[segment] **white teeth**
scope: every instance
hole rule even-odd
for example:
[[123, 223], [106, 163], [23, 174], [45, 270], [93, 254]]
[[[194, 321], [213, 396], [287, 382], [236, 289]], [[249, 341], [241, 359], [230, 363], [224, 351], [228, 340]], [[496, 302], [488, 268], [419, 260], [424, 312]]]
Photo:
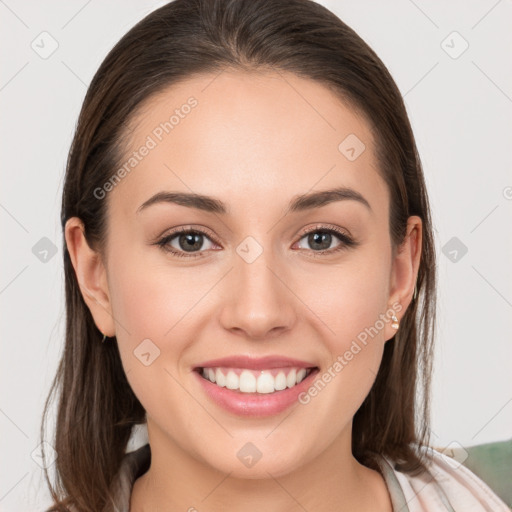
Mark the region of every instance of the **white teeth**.
[[289, 388], [293, 387], [296, 383], [297, 382], [296, 375], [296, 370], [294, 369], [293, 368], [287, 376], [287, 387]]
[[286, 375], [281, 370], [275, 378], [275, 380], [274, 384], [275, 390], [284, 390], [287, 386], [287, 382]]
[[307, 372], [306, 369], [302, 368], [297, 372], [297, 378], [298, 382], [301, 382], [305, 377]]
[[247, 370], [243, 370], [239, 377], [239, 390], [243, 392], [256, 392], [256, 378], [251, 372]]
[[271, 374], [267, 373], [262, 373], [257, 380], [257, 386], [256, 391], [259, 393], [271, 393], [275, 391], [275, 378]]
[[229, 389], [238, 389], [239, 387], [239, 379], [237, 375], [233, 371], [229, 371], [226, 377], [226, 387]]
[[217, 369], [215, 373], [215, 381], [217, 385], [221, 387], [225, 387], [226, 385], [226, 378], [220, 369]]
[[202, 368], [202, 376], [221, 387], [225, 387], [232, 390], [237, 390], [243, 393], [256, 393], [266, 394], [292, 387], [300, 383], [309, 374], [305, 368], [294, 368], [281, 370], [274, 376], [271, 371], [253, 371], [246, 369], [235, 371], [231, 369], [211, 368]]

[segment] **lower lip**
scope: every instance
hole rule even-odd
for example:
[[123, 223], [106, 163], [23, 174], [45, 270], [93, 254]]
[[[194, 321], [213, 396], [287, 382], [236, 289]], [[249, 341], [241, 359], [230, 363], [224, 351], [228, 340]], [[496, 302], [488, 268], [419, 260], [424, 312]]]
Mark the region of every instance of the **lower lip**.
[[303, 380], [299, 384], [292, 387], [266, 394], [246, 393], [221, 387], [204, 378], [198, 371], [194, 371], [208, 397], [221, 407], [230, 412], [240, 416], [261, 417], [265, 417], [275, 415], [282, 412], [298, 401], [298, 396], [308, 388], [311, 384], [319, 370], [317, 367]]

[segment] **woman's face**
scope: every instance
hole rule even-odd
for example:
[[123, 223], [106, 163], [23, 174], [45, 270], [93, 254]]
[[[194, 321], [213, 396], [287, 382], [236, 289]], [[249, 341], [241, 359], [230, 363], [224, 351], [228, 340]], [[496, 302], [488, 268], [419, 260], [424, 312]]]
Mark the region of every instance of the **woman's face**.
[[[395, 334], [390, 318], [393, 311], [400, 320], [412, 296], [419, 255], [418, 236], [409, 237], [404, 250], [393, 259], [389, 230], [389, 194], [378, 173], [370, 126], [324, 86], [288, 73], [252, 74], [225, 70], [219, 74], [197, 76], [172, 87], [147, 102], [135, 121], [118, 182], [97, 192], [99, 199], [108, 201], [108, 239], [103, 281], [105, 296], [89, 303], [98, 327], [117, 338], [122, 361], [130, 385], [147, 412], [150, 442], [174, 447], [202, 463], [237, 477], [254, 478], [282, 475], [311, 462], [335, 443], [349, 454], [353, 416], [369, 392], [379, 368], [385, 342]], [[195, 369], [204, 362], [237, 355], [258, 359], [269, 355], [297, 359], [319, 369], [302, 383], [301, 395], [285, 407], [276, 396], [295, 389], [249, 395], [205, 382]], [[214, 199], [196, 204], [191, 199], [174, 202], [163, 200], [141, 207], [157, 193], [206, 195]], [[227, 407], [209, 396], [207, 389], [228, 393]], [[343, 188], [352, 190], [351, 195], [316, 196], [319, 192]], [[408, 231], [421, 227], [417, 218], [411, 217]], [[200, 233], [182, 236], [175, 230], [194, 230]], [[161, 247], [157, 242], [174, 234]], [[253, 410], [248, 401], [258, 402]]]

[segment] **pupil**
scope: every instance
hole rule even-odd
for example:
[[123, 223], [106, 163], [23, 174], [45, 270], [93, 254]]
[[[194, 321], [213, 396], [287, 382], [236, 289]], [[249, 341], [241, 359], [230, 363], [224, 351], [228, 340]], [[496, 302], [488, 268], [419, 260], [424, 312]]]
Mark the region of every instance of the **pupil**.
[[202, 244], [201, 237], [203, 236], [200, 234], [186, 234], [180, 236], [180, 245], [184, 250], [189, 251], [196, 249], [200, 249]]
[[[333, 236], [329, 233], [326, 233], [318, 234], [318, 232], [314, 233], [309, 236], [309, 241], [314, 248], [315, 243], [316, 244], [320, 244], [322, 246], [320, 247], [316, 247], [322, 250], [327, 249], [328, 249], [331, 243], [331, 236]], [[322, 245], [323, 242], [323, 247]]]

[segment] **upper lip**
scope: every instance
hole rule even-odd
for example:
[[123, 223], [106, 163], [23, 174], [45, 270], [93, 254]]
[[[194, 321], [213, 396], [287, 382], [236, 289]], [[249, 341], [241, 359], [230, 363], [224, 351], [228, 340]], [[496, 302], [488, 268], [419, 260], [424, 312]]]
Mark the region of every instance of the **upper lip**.
[[258, 358], [242, 355], [237, 355], [203, 362], [195, 366], [195, 369], [201, 368], [216, 367], [247, 368], [245, 369], [260, 370], [288, 367], [315, 368], [316, 366], [312, 363], [282, 356], [269, 356]]

